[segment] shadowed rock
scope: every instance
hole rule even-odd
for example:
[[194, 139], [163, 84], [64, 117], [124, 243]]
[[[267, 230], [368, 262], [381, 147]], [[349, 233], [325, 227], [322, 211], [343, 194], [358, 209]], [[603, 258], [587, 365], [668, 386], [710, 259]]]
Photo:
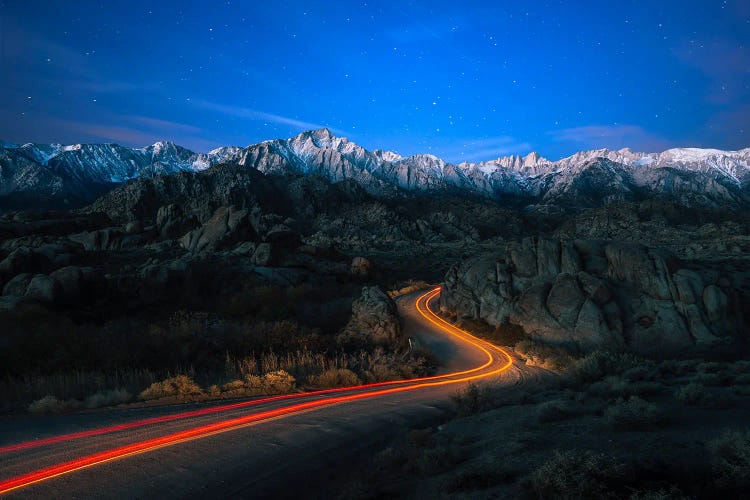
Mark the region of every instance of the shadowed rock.
[[522, 326], [529, 336], [540, 341], [569, 346], [584, 350], [623, 346], [648, 354], [673, 355], [687, 352], [696, 347], [707, 347], [735, 340], [741, 336], [741, 320], [731, 309], [727, 280], [721, 281], [716, 273], [680, 268], [680, 262], [668, 253], [638, 244], [577, 239], [574, 243], [527, 238], [519, 242], [510, 242], [495, 255], [488, 255], [466, 260], [455, 266], [446, 274], [440, 306], [464, 317], [481, 318], [493, 325], [512, 323]]

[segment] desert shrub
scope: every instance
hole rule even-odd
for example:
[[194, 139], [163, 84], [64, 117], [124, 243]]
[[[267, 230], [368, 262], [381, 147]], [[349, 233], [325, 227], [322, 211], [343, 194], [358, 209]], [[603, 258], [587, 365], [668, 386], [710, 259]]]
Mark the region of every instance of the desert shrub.
[[582, 358], [575, 361], [571, 366], [570, 373], [577, 382], [584, 383], [588, 383], [600, 380], [609, 375], [619, 375], [641, 363], [635, 356], [625, 353], [621, 353], [609, 351], [594, 351], [594, 352]]
[[628, 498], [628, 500], [684, 500], [688, 498], [675, 486], [673, 486], [668, 490], [663, 489], [653, 490], [640, 490], [632, 492]]
[[727, 385], [729, 382], [728, 378], [718, 373], [710, 372], [700, 372], [692, 377], [692, 382], [700, 384], [707, 387], [715, 387]]
[[747, 492], [750, 487], [750, 431], [727, 431], [719, 437], [707, 443], [711, 465], [719, 486], [739, 491]]
[[676, 360], [665, 360], [660, 363], [657, 368], [660, 374], [665, 375], [682, 376], [695, 371], [699, 362], [698, 360]]
[[741, 360], [737, 361], [728, 367], [728, 370], [732, 375], [737, 376], [746, 374], [750, 374], [750, 360]]
[[31, 403], [28, 408], [28, 411], [32, 413], [44, 414], [49, 413], [58, 413], [78, 407], [78, 402], [74, 400], [60, 400], [53, 396], [49, 395]]
[[464, 470], [450, 477], [445, 483], [444, 488], [448, 493], [454, 493], [472, 491], [480, 489], [485, 489], [495, 485], [498, 481], [492, 471], [473, 469]]
[[562, 348], [534, 342], [530, 340], [521, 340], [515, 344], [513, 348], [516, 354], [530, 366], [538, 366], [546, 369], [555, 370], [561, 370], [566, 368], [572, 363], [574, 359], [569, 352]]
[[212, 397], [219, 397], [221, 394], [221, 390], [219, 386], [215, 384], [212, 384], [207, 391], [208, 395]]
[[620, 489], [627, 476], [625, 466], [609, 456], [589, 451], [556, 451], [551, 458], [530, 474], [523, 482], [523, 487], [536, 498], [569, 500], [578, 499], [603, 499], [615, 496], [613, 492]]
[[335, 368], [327, 370], [319, 375], [310, 378], [311, 383], [316, 386], [325, 388], [344, 387], [358, 385], [362, 382], [353, 371], [345, 368]]
[[244, 383], [246, 388], [252, 394], [263, 394], [263, 388], [264, 378], [260, 376], [256, 375], [246, 375]]
[[481, 390], [476, 384], [470, 382], [466, 388], [462, 391], [459, 391], [450, 397], [459, 416], [465, 416], [478, 413], [486, 407], [487, 401], [486, 391]]
[[139, 398], [147, 401], [167, 397], [181, 397], [196, 396], [203, 393], [202, 389], [189, 377], [185, 375], [179, 375], [154, 383], [146, 389], [141, 392]]
[[427, 448], [416, 454], [413, 464], [413, 468], [418, 472], [422, 474], [434, 474], [448, 469], [457, 461], [455, 455], [450, 447], [442, 445], [436, 445]]
[[647, 381], [637, 382], [631, 382], [620, 376], [609, 376], [601, 380], [593, 383], [588, 387], [587, 392], [589, 395], [606, 398], [634, 396], [645, 396], [657, 394], [662, 391], [663, 387], [660, 383]]
[[678, 389], [675, 393], [675, 398], [680, 401], [690, 406], [698, 406], [706, 403], [709, 397], [708, 391], [706, 389], [703, 385], [692, 382], [691, 383]]
[[390, 447], [385, 448], [377, 453], [374, 458], [374, 464], [378, 469], [385, 470], [396, 470], [402, 467], [407, 461], [407, 457], [405, 452], [405, 448], [389, 446]]
[[663, 415], [657, 405], [646, 401], [636, 396], [626, 399], [619, 399], [612, 405], [605, 410], [604, 415], [605, 419], [613, 428], [625, 430], [649, 430], [662, 423]]
[[221, 395], [224, 397], [239, 397], [247, 395], [248, 391], [245, 382], [241, 380], [236, 380], [226, 383], [221, 386]]
[[658, 378], [658, 370], [654, 363], [647, 361], [640, 365], [630, 368], [623, 373], [623, 377], [630, 382], [634, 382], [651, 381]]
[[699, 373], [711, 373], [715, 374], [721, 372], [726, 368], [726, 364], [715, 362], [705, 362], [698, 364], [696, 368]]
[[497, 485], [510, 483], [516, 480], [519, 475], [519, 471], [516, 465], [510, 464], [506, 457], [501, 458], [493, 457], [488, 457], [482, 460], [470, 463], [469, 466], [448, 478], [443, 485], [443, 489], [450, 494], [474, 491], [489, 488]]
[[541, 423], [545, 423], [564, 420], [571, 417], [574, 414], [568, 402], [560, 400], [553, 400], [551, 401], [543, 402], [537, 406], [537, 420]]
[[116, 389], [114, 390], [110, 390], [100, 391], [86, 398], [83, 402], [83, 407], [88, 408], [96, 408], [115, 405], [127, 402], [132, 398], [132, 395], [124, 389]]
[[288, 393], [294, 390], [296, 381], [294, 377], [284, 370], [280, 370], [267, 373], [263, 376], [263, 389], [266, 394], [281, 394]]

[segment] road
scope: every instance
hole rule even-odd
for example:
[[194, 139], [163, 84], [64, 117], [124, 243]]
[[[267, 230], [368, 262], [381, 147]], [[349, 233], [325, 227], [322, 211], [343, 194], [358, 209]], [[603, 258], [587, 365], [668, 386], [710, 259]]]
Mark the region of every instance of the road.
[[429, 309], [440, 289], [403, 296], [397, 301], [406, 333], [434, 352], [441, 362], [441, 370], [433, 377], [243, 401], [113, 410], [53, 417], [27, 417], [0, 423], [0, 493], [9, 497], [48, 498], [245, 497], [326, 497], [330, 486], [341, 482], [354, 463], [363, 462], [371, 451], [393, 439], [395, 429], [428, 424], [439, 419], [450, 396], [471, 381], [488, 381], [514, 386], [535, 374], [516, 362], [507, 351], [474, 337], [441, 319]]

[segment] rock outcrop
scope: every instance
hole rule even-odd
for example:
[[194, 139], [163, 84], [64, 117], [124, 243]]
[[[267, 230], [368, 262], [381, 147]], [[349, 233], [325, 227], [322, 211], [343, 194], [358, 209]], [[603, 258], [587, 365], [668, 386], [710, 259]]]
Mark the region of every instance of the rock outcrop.
[[441, 308], [464, 317], [480, 318], [493, 325], [510, 324], [520, 325], [530, 337], [543, 342], [571, 347], [583, 351], [599, 348], [627, 348], [649, 355], [677, 355], [698, 348], [728, 343], [740, 335], [742, 319], [734, 311], [730, 298], [732, 291], [717, 271], [692, 269], [666, 252], [631, 243], [591, 240], [566, 241], [526, 237], [521, 241], [510, 242], [495, 255], [487, 255], [467, 260], [451, 268], [446, 276], [441, 297]]
[[239, 210], [234, 207], [219, 207], [208, 221], [200, 227], [188, 233], [180, 240], [183, 247], [194, 253], [205, 253], [228, 247], [232, 243], [254, 239], [257, 235], [249, 221], [249, 213], [246, 209]]
[[377, 345], [396, 347], [403, 341], [402, 334], [396, 303], [382, 290], [376, 286], [367, 286], [362, 288], [362, 294], [352, 305], [352, 317], [340, 336], [343, 342], [360, 341], [371, 342]]

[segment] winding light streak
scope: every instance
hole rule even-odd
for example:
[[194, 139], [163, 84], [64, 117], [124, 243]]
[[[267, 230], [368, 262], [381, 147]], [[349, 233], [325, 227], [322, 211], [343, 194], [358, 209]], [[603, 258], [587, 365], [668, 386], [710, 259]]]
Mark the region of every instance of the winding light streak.
[[[280, 395], [178, 413], [83, 431], [7, 445], [0, 447], [0, 454], [23, 450], [67, 441], [117, 432], [152, 425], [254, 406], [266, 403], [284, 400], [304, 398], [315, 396], [369, 389], [386, 386], [420, 382], [476, 372], [487, 367], [493, 361], [489, 359], [484, 365], [464, 371], [447, 374], [415, 378], [403, 380], [396, 380], [320, 390], [300, 393]], [[427, 302], [433, 298], [432, 292], [436, 296], [440, 290], [440, 286], [430, 292], [419, 297], [416, 302], [416, 307], [422, 316], [439, 328], [444, 329], [446, 324], [449, 328], [454, 328], [451, 324], [433, 314], [442, 324], [437, 323], [426, 315], [428, 311]], [[420, 307], [419, 302], [423, 300], [426, 306]]]
[[[99, 434], [161, 422], [259, 404], [263, 402], [304, 397], [316, 394], [327, 394], [346, 391], [360, 391], [389, 385], [406, 384], [399, 386], [297, 403], [284, 407], [233, 418], [106, 450], [19, 476], [0, 482], [0, 494], [12, 491], [66, 474], [100, 464], [169, 446], [206, 437], [266, 421], [304, 412], [327, 406], [420, 389], [461, 383], [497, 375], [509, 369], [513, 363], [512, 356], [503, 349], [478, 338], [440, 318], [430, 310], [429, 303], [441, 292], [439, 287], [420, 296], [416, 302], [417, 311], [431, 324], [475, 347], [487, 355], [487, 361], [476, 368], [439, 375], [401, 381], [393, 381], [269, 398], [219, 407], [204, 409], [177, 415], [171, 415], [58, 437], [56, 442]], [[488, 371], [482, 371], [492, 365], [497, 360], [495, 354], [501, 355], [508, 360], [499, 367]]]

